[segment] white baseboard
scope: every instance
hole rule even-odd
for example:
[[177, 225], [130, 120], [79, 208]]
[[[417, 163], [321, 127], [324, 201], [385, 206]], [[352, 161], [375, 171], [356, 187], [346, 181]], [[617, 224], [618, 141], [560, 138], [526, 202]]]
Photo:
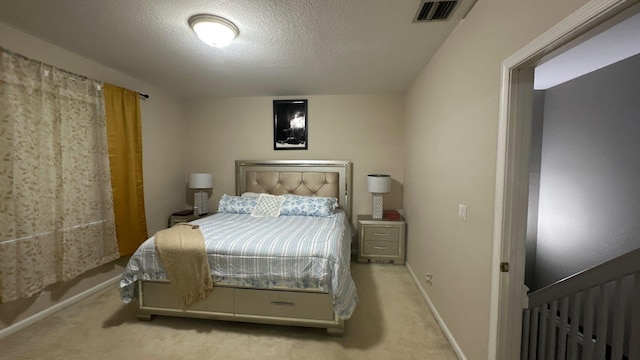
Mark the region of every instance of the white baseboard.
[[35, 323], [84, 299], [120, 281], [121, 277], [122, 276], [118, 275], [78, 294], [62, 301], [48, 308], [41, 311], [18, 322], [0, 330], [0, 340]]
[[451, 333], [427, 294], [422, 285], [416, 276], [409, 263], [404, 263], [409, 272], [414, 282], [421, 293], [424, 299], [437, 321], [442, 330], [452, 346], [458, 358], [462, 360], [466, 360], [467, 359], [462, 350]]

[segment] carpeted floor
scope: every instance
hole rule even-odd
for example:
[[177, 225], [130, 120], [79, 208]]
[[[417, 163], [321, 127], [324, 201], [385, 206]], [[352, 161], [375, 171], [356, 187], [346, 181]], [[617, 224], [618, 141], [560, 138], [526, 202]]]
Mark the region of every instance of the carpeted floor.
[[121, 303], [116, 287], [107, 289], [0, 341], [0, 359], [237, 359], [421, 359], [456, 359], [454, 352], [422, 298], [405, 267], [386, 264], [361, 264], [353, 263], [352, 274], [358, 288], [359, 302], [353, 317], [346, 322], [344, 338], [328, 337], [324, 329], [236, 323], [209, 320], [156, 317], [150, 322], [139, 322], [135, 315], [135, 305]]

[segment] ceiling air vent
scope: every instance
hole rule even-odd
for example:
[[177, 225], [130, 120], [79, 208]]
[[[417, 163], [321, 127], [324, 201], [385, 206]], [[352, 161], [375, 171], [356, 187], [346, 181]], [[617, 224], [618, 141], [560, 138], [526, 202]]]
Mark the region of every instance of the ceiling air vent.
[[447, 21], [449, 18], [456, 6], [459, 1], [436, 1], [422, 0], [417, 12], [416, 16], [413, 22]]

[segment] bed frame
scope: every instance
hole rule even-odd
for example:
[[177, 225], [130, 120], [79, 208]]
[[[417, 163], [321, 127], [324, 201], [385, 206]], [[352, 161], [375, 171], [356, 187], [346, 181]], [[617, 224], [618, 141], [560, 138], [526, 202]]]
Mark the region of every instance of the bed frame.
[[[137, 281], [138, 299], [138, 308], [137, 317], [141, 320], [151, 320], [153, 315], [184, 317], [297, 326], [326, 328], [329, 335], [342, 336], [344, 332], [344, 323], [333, 311], [332, 304], [329, 294], [316, 290], [306, 290], [281, 288], [269, 290], [228, 286], [223, 284], [217, 285], [208, 297], [189, 310], [183, 310], [175, 303], [175, 297], [168, 289], [168, 281]], [[247, 191], [265, 193], [328, 196], [335, 197], [351, 222], [351, 205], [352, 167], [350, 161], [326, 161], [316, 160], [306, 161], [273, 160], [269, 161], [236, 161], [236, 194], [239, 195]]]

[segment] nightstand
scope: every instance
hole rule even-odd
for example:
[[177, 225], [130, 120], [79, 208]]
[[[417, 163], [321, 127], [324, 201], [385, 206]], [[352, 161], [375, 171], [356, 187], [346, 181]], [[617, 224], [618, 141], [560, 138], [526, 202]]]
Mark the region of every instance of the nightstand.
[[378, 262], [386, 262], [390, 261], [396, 264], [404, 264], [405, 258], [405, 233], [406, 223], [401, 217], [399, 220], [373, 219], [371, 215], [358, 215], [358, 262], [364, 263], [369, 261]]
[[192, 211], [190, 212], [186, 211], [182, 211], [180, 212], [174, 213], [170, 215], [168, 222], [168, 227], [171, 227], [179, 223], [188, 222], [208, 216], [213, 214], [214, 213], [209, 213], [201, 215], [194, 215]]

